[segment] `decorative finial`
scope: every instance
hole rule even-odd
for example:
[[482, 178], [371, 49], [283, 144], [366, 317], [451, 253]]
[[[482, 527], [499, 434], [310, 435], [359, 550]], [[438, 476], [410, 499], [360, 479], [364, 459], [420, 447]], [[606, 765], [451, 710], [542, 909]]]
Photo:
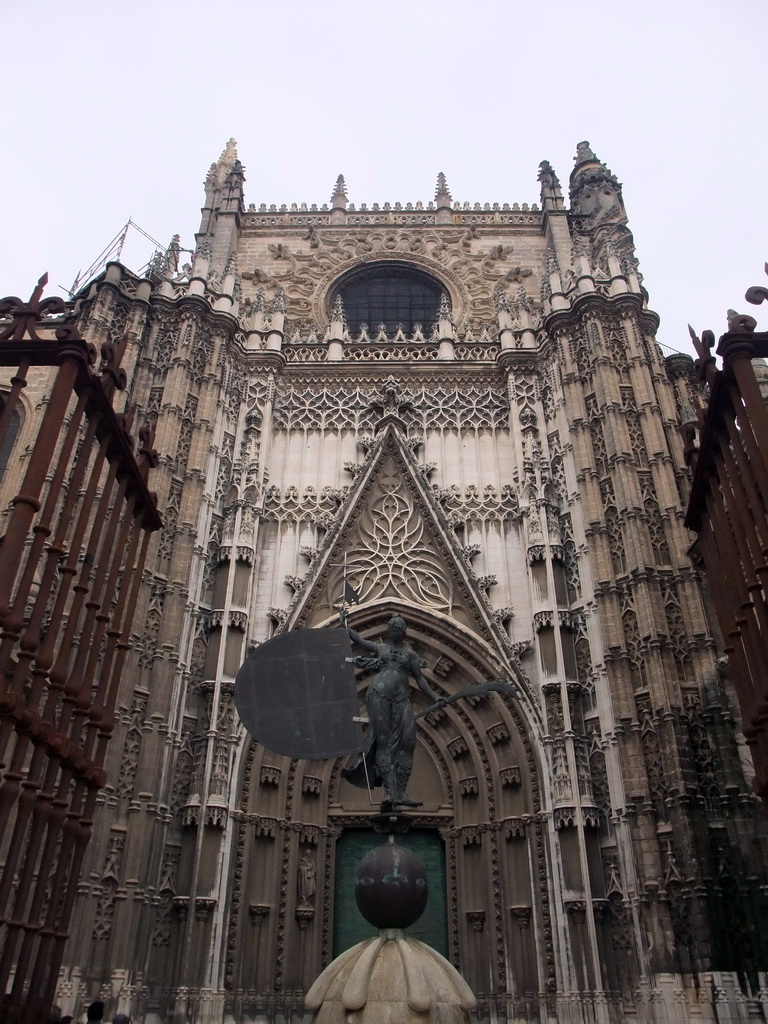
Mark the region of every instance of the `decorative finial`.
[[339, 174], [337, 178], [333, 192], [331, 196], [331, 203], [333, 208], [341, 208], [346, 209], [347, 199], [347, 188], [343, 174]]
[[338, 294], [333, 303], [331, 313], [331, 321], [343, 324], [345, 323], [345, 313], [342, 298], [340, 294]]
[[438, 308], [438, 314], [437, 319], [440, 321], [448, 321], [452, 323], [452, 319], [451, 310], [447, 295], [444, 291], [441, 296]]
[[216, 188], [224, 186], [231, 172], [236, 171], [242, 181], [244, 177], [242, 166], [238, 160], [235, 139], [230, 137], [217, 161], [211, 165], [205, 180], [206, 189]]
[[437, 176], [435, 196], [435, 200], [438, 206], [449, 205], [452, 200], [452, 196], [448, 186], [445, 174], [441, 171]]
[[508, 298], [504, 290], [499, 288], [496, 298], [496, 313], [510, 313], [510, 308]]
[[570, 176], [571, 214], [579, 220], [579, 230], [590, 234], [595, 228], [608, 224], [619, 224], [626, 225], [627, 219], [622, 199], [620, 183], [607, 166], [597, 157], [587, 141], [578, 143], [575, 164]]
[[[10, 296], [0, 299], [0, 317], [10, 318], [10, 322], [0, 332], [0, 341], [30, 339], [36, 341], [41, 341], [35, 327], [48, 315], [57, 315], [65, 312], [66, 307], [63, 299], [58, 296], [42, 299], [44, 289], [48, 282], [48, 275], [46, 271], [39, 279], [27, 303], [14, 296]], [[95, 349], [93, 349], [93, 358], [95, 361]]]
[[576, 166], [586, 162], [597, 161], [597, 158], [588, 141], [582, 141], [577, 144], [576, 156], [574, 158], [574, 162]]
[[225, 146], [219, 158], [218, 163], [220, 165], [232, 165], [237, 159], [237, 144], [235, 139], [230, 137]]

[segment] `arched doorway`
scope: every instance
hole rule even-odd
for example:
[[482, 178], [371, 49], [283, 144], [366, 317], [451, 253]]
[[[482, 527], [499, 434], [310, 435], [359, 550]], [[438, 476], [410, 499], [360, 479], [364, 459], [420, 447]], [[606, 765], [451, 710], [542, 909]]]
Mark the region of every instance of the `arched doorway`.
[[[479, 996], [533, 998], [545, 985], [542, 973], [554, 970], [541, 951], [553, 945], [544, 823], [540, 811], [538, 746], [517, 702], [496, 693], [460, 702], [421, 718], [409, 794], [423, 803], [413, 815], [413, 841], [427, 850], [444, 925], [444, 949]], [[368, 819], [378, 808], [379, 790], [373, 798], [340, 777], [344, 758], [326, 762], [289, 760], [252, 744], [244, 760], [235, 878], [239, 908], [233, 906], [227, 945], [233, 952], [232, 987], [250, 994], [255, 1006], [286, 991], [305, 990], [341, 947], [355, 939], [353, 861], [362, 846], [375, 844]], [[500, 675], [500, 659], [476, 633], [444, 617], [388, 600], [355, 611], [355, 629], [372, 638], [383, 636], [387, 620], [396, 611], [408, 622], [407, 642], [418, 653], [431, 687], [445, 696]], [[416, 710], [426, 707], [426, 698], [413, 686]], [[309, 871], [315, 881], [308, 888], [302, 879]], [[366, 681], [358, 680], [362, 704]], [[442, 924], [429, 924], [436, 935]]]

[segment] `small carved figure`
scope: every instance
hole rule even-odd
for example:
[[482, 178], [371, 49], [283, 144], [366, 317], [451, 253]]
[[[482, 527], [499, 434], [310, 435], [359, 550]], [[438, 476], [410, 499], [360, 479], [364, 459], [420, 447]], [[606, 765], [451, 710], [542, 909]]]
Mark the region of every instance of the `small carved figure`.
[[582, 141], [577, 144], [577, 151], [575, 161], [577, 165], [583, 162], [596, 160], [597, 158], [588, 141]]
[[182, 283], [188, 280], [192, 274], [192, 267], [190, 263], [186, 263], [181, 266], [181, 271], [172, 278], [172, 283]]
[[[384, 786], [385, 798], [382, 804], [383, 811], [397, 805], [414, 807], [420, 804], [406, 795], [406, 788], [411, 775], [416, 739], [416, 727], [408, 680], [411, 675], [431, 703], [442, 706], [442, 702], [434, 692], [422, 673], [420, 662], [415, 652], [404, 644], [406, 624], [400, 616], [395, 615], [390, 619], [387, 629], [388, 643], [376, 643], [365, 639], [346, 625], [346, 616], [341, 619], [352, 641], [372, 653], [373, 657], [361, 657], [354, 659], [358, 666], [376, 672], [365, 697], [369, 720], [365, 756]], [[352, 775], [356, 765], [342, 771]]]
[[539, 166], [539, 170], [538, 179], [544, 187], [551, 188], [560, 187], [560, 182], [550, 162], [544, 159]]
[[297, 873], [297, 884], [298, 906], [306, 908], [313, 906], [316, 887], [316, 866], [310, 849], [306, 849], [299, 863]]

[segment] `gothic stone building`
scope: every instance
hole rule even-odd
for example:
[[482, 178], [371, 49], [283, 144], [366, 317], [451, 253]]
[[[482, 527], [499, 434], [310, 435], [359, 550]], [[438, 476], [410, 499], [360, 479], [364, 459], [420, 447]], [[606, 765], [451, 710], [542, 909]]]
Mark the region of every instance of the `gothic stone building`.
[[409, 840], [430, 866], [430, 910], [419, 934], [454, 961], [479, 998], [478, 1019], [523, 1022], [764, 1020], [766, 955], [765, 828], [702, 580], [683, 521], [689, 483], [678, 429], [693, 405], [691, 359], [662, 356], [635, 255], [619, 182], [585, 143], [579, 145], [567, 205], [552, 166], [541, 163], [541, 204], [457, 203], [441, 173], [432, 203], [353, 205], [340, 176], [329, 205], [245, 205], [243, 168], [231, 142], [208, 174], [194, 260], [181, 268], [173, 245], [142, 280], [115, 262], [78, 297], [74, 315], [92, 342], [128, 337], [129, 401], [155, 422], [160, 464], [152, 475], [165, 521], [150, 556], [108, 773], [87, 855], [57, 1002], [77, 1014], [97, 995], [139, 1021], [236, 1022], [302, 1020], [303, 994], [328, 960], [366, 934], [351, 897], [352, 866], [373, 843], [368, 794], [342, 779], [339, 761], [292, 761], [250, 741], [233, 707], [233, 679], [250, 649], [279, 631], [337, 626], [344, 558], [359, 598], [349, 622], [369, 638], [381, 638], [390, 615], [400, 613], [431, 686], [443, 696], [498, 676], [515, 680], [522, 696], [460, 702], [421, 719], [410, 794], [423, 802]]

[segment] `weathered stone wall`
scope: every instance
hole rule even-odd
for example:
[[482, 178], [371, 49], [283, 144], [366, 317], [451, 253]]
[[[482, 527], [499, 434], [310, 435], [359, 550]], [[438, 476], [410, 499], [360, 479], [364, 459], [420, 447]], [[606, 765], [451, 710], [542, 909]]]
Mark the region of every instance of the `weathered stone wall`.
[[[713, 998], [740, 1020], [766, 961], [758, 942], [765, 827], [742, 770], [731, 695], [717, 670], [717, 649], [683, 519], [688, 484], [677, 430], [686, 386], [682, 376], [668, 376], [654, 339], [657, 319], [647, 306], [617, 181], [590, 151], [580, 150], [568, 212], [554, 173], [542, 167], [542, 209], [460, 207], [443, 191], [428, 205], [355, 210], [338, 187], [329, 210], [244, 208], [241, 169], [231, 148], [210, 171], [196, 258], [189, 269], [157, 281], [139, 315], [134, 276], [114, 266], [80, 304], [85, 331], [131, 329], [130, 400], [155, 420], [161, 461], [154, 478], [165, 520], [148, 564], [135, 644], [120, 701], [120, 728], [87, 862], [59, 1003], [74, 1013], [99, 993], [137, 1020], [275, 1020], [301, 1016], [302, 995], [333, 953], [335, 844], [343, 830], [367, 827], [368, 798], [340, 779], [338, 763], [293, 762], [249, 743], [233, 709], [233, 678], [248, 649], [281, 629], [334, 623], [346, 551], [362, 604], [351, 613], [354, 627], [376, 638], [393, 610], [403, 614], [430, 685], [444, 694], [499, 675], [516, 679], [523, 697], [458, 704], [422, 720], [411, 793], [424, 802], [416, 822], [445, 840], [449, 954], [480, 997], [480, 1019], [539, 1020], [714, 1019]], [[333, 298], [342, 275], [377, 263], [418, 267], [440, 283], [448, 300], [433, 333], [347, 335]], [[308, 850], [317, 872], [311, 899], [299, 890], [300, 863]]]

